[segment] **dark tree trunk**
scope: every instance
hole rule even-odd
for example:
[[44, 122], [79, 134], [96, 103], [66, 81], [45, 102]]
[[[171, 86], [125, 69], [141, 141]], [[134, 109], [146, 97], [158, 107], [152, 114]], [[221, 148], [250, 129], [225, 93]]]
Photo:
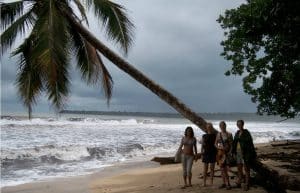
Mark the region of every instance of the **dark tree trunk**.
[[153, 81], [147, 77], [133, 66], [123, 59], [117, 54], [111, 50], [101, 42], [91, 33], [82, 25], [75, 20], [72, 16], [65, 13], [69, 20], [72, 24], [85, 39], [93, 45], [96, 49], [114, 64], [119, 68], [128, 74], [134, 79], [149, 89], [155, 94], [181, 114], [184, 117], [188, 119], [200, 128], [206, 133], [206, 121], [188, 107], [173, 95], [169, 92]]

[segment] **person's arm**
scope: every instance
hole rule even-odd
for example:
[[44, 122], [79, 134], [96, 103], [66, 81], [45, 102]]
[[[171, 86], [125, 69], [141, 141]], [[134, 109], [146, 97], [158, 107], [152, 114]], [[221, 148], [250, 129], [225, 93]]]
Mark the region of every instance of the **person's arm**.
[[236, 132], [233, 139], [231, 151], [232, 154], [236, 154], [237, 142], [237, 140], [238, 132]]
[[202, 141], [201, 148], [201, 154], [203, 154], [204, 150], [205, 143], [204, 138], [204, 136], [202, 136], [202, 140], [200, 141]]
[[220, 134], [219, 132], [216, 136], [215, 142], [214, 145], [218, 150], [219, 147], [218, 146], [219, 136], [220, 138], [219, 134]]
[[233, 141], [233, 137], [231, 133], [229, 133], [228, 139], [230, 147], [229, 153], [230, 152], [232, 152]]
[[184, 137], [182, 137], [180, 145], [178, 149], [179, 150], [181, 150], [183, 146], [183, 143]]
[[197, 160], [197, 153], [198, 155], [197, 150], [197, 141], [195, 137], [194, 140], [194, 148], [196, 160]]

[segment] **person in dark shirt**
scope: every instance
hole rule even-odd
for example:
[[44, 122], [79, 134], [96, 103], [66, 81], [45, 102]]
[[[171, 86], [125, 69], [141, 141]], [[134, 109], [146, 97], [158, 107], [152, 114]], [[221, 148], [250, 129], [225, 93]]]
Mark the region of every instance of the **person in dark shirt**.
[[215, 166], [217, 149], [216, 148], [214, 144], [215, 144], [216, 135], [214, 132], [212, 123], [207, 123], [206, 127], [207, 133], [202, 136], [202, 145], [201, 149], [202, 157], [202, 162], [204, 163], [203, 180], [203, 186], [204, 186], [208, 185], [206, 183], [208, 167], [210, 166], [210, 185], [214, 184], [213, 183], [214, 171]]
[[242, 120], [238, 120], [237, 122], [237, 126], [239, 130], [236, 133], [234, 137], [232, 151], [236, 158], [238, 169], [238, 176], [237, 187], [241, 187], [242, 178], [243, 174], [243, 169], [244, 167], [245, 175], [245, 184], [243, 188], [246, 192], [249, 188], [250, 172], [250, 166], [255, 162], [256, 158], [256, 153], [252, 137], [250, 133], [247, 129], [244, 129], [244, 121]]

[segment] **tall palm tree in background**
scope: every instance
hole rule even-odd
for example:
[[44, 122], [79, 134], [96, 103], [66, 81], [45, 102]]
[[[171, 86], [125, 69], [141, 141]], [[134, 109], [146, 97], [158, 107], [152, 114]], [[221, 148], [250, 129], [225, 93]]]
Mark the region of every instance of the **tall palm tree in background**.
[[57, 110], [61, 109], [69, 92], [69, 70], [71, 63], [71, 56], [75, 57], [77, 66], [80, 70], [83, 79], [88, 83], [101, 83], [108, 103], [112, 95], [112, 89], [113, 83], [112, 78], [103, 62], [102, 57], [105, 57], [122, 70], [149, 89], [185, 117], [205, 131], [206, 122], [194, 112], [170, 93], [154, 82], [107, 47], [88, 31], [88, 20], [86, 14], [86, 10], [93, 10], [96, 17], [101, 20], [109, 38], [118, 44], [126, 55], [133, 39], [133, 25], [126, 14], [124, 7], [109, 0], [25, 0], [9, 3], [1, 3], [1, 27], [3, 32], [1, 35], [1, 55], [11, 48], [18, 36], [22, 35], [29, 34], [17, 49], [11, 53], [19, 56], [19, 71], [16, 82], [19, 94], [24, 104], [28, 109], [29, 117], [31, 117], [32, 105], [36, 103], [36, 99], [42, 92], [46, 92], [48, 98]]

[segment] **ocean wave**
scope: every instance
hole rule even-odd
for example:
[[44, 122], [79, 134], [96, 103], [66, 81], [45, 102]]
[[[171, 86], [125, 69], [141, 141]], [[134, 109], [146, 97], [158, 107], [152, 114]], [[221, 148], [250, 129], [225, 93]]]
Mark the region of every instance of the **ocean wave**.
[[[178, 147], [186, 126], [192, 125], [198, 141], [201, 137], [203, 132], [195, 126], [190, 123], [184, 122], [179, 120], [148, 117], [88, 117], [82, 118], [71, 115], [73, 117], [47, 118], [36, 118], [29, 120], [8, 117], [1, 119], [1, 172], [2, 182], [5, 184], [15, 181], [26, 181], [33, 178], [41, 179], [48, 176], [62, 176], [72, 174], [76, 175], [99, 168], [104, 166], [126, 161], [149, 160], [154, 156], [161, 155], [173, 155]], [[255, 143], [262, 143], [271, 141], [274, 139], [289, 139], [300, 138], [300, 128], [298, 123], [276, 123], [246, 122], [246, 127], [251, 133]], [[234, 134], [237, 130], [235, 121], [227, 121], [228, 130]], [[219, 121], [213, 121], [214, 126], [218, 127]]]
[[294, 132], [290, 132], [289, 135], [296, 137], [300, 137], [300, 131], [292, 131]]
[[13, 166], [19, 168], [27, 168], [36, 166], [40, 164], [61, 164], [69, 162], [77, 162], [95, 159], [108, 161], [112, 161], [120, 159], [125, 159], [131, 157], [135, 155], [143, 155], [144, 148], [141, 144], [135, 143], [133, 144], [125, 144], [118, 146], [105, 147], [93, 146], [89, 147], [81, 146], [63, 146], [47, 145], [39, 147], [29, 148], [25, 149], [21, 149], [1, 150], [1, 163], [2, 167], [9, 167]]
[[267, 132], [251, 132], [254, 142], [255, 143], [264, 143], [278, 140], [291, 139], [298, 139], [300, 136], [300, 132], [296, 131], [290, 132], [270, 131], [265, 131]]
[[52, 165], [50, 164], [55, 164], [55, 165], [64, 163], [64, 160], [62, 160], [53, 155], [45, 155], [38, 157], [39, 158], [21, 156], [17, 158], [13, 159], [6, 158], [2, 159], [1, 160], [1, 167], [4, 168], [15, 168], [19, 169], [32, 168], [38, 166], [42, 163]]
[[32, 148], [20, 149], [11, 149], [1, 150], [1, 161], [8, 161], [13, 162], [16, 160], [34, 160], [40, 162], [47, 162], [49, 163], [53, 161], [68, 161], [79, 160], [84, 157], [90, 156], [90, 154], [85, 150], [87, 149], [81, 146], [60, 146], [50, 145], [46, 145], [44, 146], [36, 147]]
[[10, 127], [19, 126], [55, 126], [72, 125], [76, 124], [77, 126], [88, 125], [118, 125], [137, 125], [142, 124], [153, 123], [154, 121], [155, 120], [149, 121], [151, 120], [139, 121], [136, 119], [128, 119], [116, 120], [110, 119], [110, 120], [95, 118], [80, 118], [74, 117], [72, 118], [65, 118], [59, 119], [49, 118], [45, 119], [41, 118], [35, 118], [30, 120], [26, 120], [9, 118], [5, 118], [1, 119], [1, 126], [6, 126]]

